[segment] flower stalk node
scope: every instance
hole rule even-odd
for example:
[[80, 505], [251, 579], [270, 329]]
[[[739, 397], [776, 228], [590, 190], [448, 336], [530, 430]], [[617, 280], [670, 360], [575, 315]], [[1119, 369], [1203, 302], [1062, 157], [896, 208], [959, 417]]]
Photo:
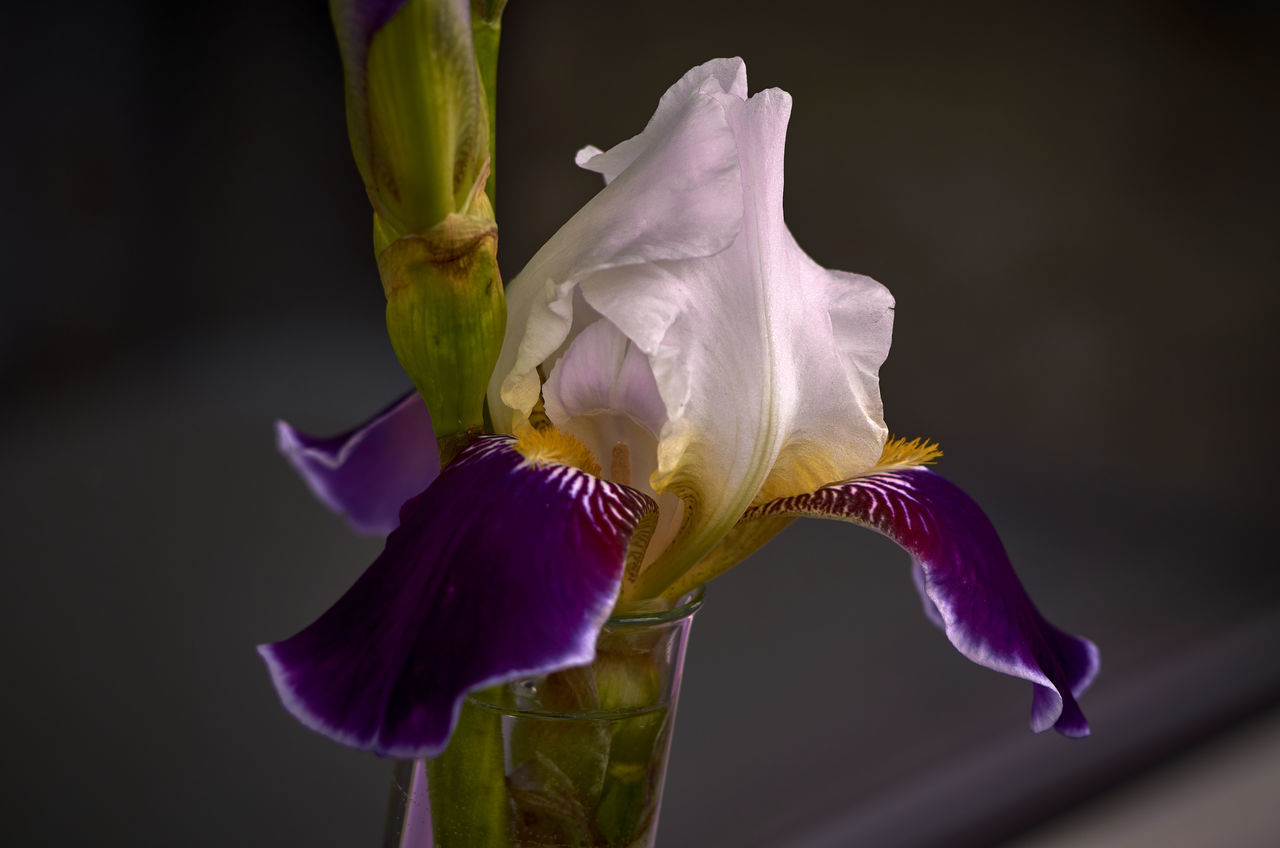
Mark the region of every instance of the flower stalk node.
[[[494, 245], [489, 246], [490, 252], [496, 252], [497, 226], [493, 220], [473, 215], [450, 213], [446, 218], [423, 233], [403, 236], [399, 241], [411, 240], [420, 243], [422, 261], [443, 264], [465, 260], [479, 249], [487, 238], [494, 241]], [[403, 278], [392, 275], [383, 278], [384, 290], [388, 297], [392, 296], [394, 289], [404, 282]]]
[[501, 347], [505, 328], [505, 299], [496, 257], [497, 230], [491, 218], [451, 214], [423, 234], [394, 239], [378, 256], [378, 266], [387, 300], [386, 320], [392, 344], [401, 364], [427, 403], [437, 439], [484, 429], [484, 392]]

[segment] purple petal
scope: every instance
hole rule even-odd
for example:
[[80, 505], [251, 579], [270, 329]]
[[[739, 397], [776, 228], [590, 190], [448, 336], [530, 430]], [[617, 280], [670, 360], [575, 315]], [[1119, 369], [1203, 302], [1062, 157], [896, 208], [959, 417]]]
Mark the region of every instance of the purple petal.
[[375, 34], [408, 0], [331, 0], [331, 12], [339, 39], [350, 39], [367, 44]]
[[1037, 733], [1051, 727], [1070, 737], [1088, 736], [1089, 726], [1075, 699], [1087, 689], [1099, 669], [1099, 653], [1093, 642], [1060, 631], [1041, 616], [1020, 584], [993, 526], [977, 504], [957, 487], [926, 468], [914, 467], [874, 474], [800, 496], [780, 499], [748, 511], [746, 519], [789, 514], [822, 516], [852, 521], [879, 531], [901, 545], [913, 558], [916, 583], [929, 617], [942, 626], [953, 645], [970, 660], [1001, 672], [1029, 680], [1035, 683], [1030, 727]]
[[641, 520], [655, 509], [652, 499], [565, 465], [527, 465], [508, 436], [484, 437], [463, 452], [424, 493], [404, 504], [399, 528], [389, 535], [384, 552], [333, 607], [295, 637], [259, 648], [286, 709], [307, 726], [343, 744], [402, 759], [433, 756], [445, 746], [466, 692], [503, 681], [591, 662], [596, 637], [617, 599], [632, 534]]
[[283, 421], [277, 421], [277, 447], [303, 478], [316, 496], [331, 509], [345, 515], [355, 531], [375, 535], [385, 535], [397, 527], [401, 504], [424, 490], [439, 473], [439, 456], [430, 416], [424, 401], [416, 392], [411, 392], [356, 429], [334, 437], [319, 438], [302, 433]]
[[349, 73], [358, 72], [362, 80], [365, 60], [369, 44], [375, 35], [408, 0], [331, 0], [330, 7], [333, 24], [343, 58]]

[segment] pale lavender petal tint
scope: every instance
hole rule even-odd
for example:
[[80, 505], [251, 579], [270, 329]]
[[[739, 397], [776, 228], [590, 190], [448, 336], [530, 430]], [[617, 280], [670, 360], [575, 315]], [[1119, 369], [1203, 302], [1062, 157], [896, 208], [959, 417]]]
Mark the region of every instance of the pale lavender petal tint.
[[1094, 643], [1059, 630], [1042, 617], [1019, 582], [996, 531], [978, 505], [953, 484], [928, 469], [915, 467], [875, 474], [796, 497], [780, 499], [748, 511], [746, 519], [777, 515], [808, 515], [849, 520], [877, 530], [901, 545], [913, 557], [916, 582], [929, 617], [942, 626], [951, 642], [963, 655], [984, 666], [1035, 683], [1030, 725], [1036, 733], [1052, 727], [1068, 737], [1088, 736], [1089, 726], [1075, 699], [1087, 689], [1099, 669], [1099, 653]]
[[283, 421], [277, 421], [277, 447], [300, 474], [317, 497], [333, 510], [345, 515], [354, 530], [373, 535], [385, 535], [397, 527], [401, 504], [424, 490], [439, 473], [439, 457], [430, 415], [420, 395], [411, 392], [356, 429], [334, 437], [319, 438], [299, 432]]
[[373, 37], [408, 0], [330, 0], [331, 15], [341, 51], [346, 61], [357, 68], [363, 68], [365, 54]]
[[424, 493], [404, 504], [399, 527], [388, 538], [385, 550], [339, 601], [310, 626], [288, 640], [259, 647], [284, 706], [305, 725], [345, 745], [399, 758], [430, 757], [444, 748], [466, 692], [495, 683], [590, 662], [594, 658], [595, 638], [617, 599], [631, 537], [640, 521], [656, 507], [647, 496], [563, 465], [528, 465], [507, 436], [490, 436], [467, 448]]

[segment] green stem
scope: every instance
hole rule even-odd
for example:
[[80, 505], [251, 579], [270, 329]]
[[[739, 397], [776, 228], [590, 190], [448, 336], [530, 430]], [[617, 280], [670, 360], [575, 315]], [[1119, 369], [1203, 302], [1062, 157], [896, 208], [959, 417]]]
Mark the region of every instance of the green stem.
[[465, 702], [447, 749], [427, 765], [435, 848], [509, 848], [510, 843], [501, 714]]

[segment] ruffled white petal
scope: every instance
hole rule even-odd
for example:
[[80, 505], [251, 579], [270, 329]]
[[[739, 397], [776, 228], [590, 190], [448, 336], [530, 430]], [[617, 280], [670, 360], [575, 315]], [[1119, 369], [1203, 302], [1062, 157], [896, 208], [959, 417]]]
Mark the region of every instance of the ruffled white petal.
[[644, 152], [676, 130], [690, 101], [696, 99], [697, 95], [726, 93], [739, 99], [747, 99], [746, 65], [740, 58], [712, 60], [688, 72], [663, 95], [655, 112], [641, 134], [616, 145], [605, 153], [591, 145], [581, 149], [575, 159], [579, 166], [602, 174], [608, 185]]
[[721, 107], [711, 97], [699, 96], [671, 106], [670, 128], [661, 135], [645, 130], [627, 170], [594, 197], [548, 241], [507, 289], [508, 332], [488, 393], [497, 426], [506, 430], [507, 418], [526, 416], [537, 401], [539, 384], [536, 368], [560, 349], [573, 327], [574, 287], [584, 278], [607, 269], [658, 261], [714, 255], [732, 243], [742, 223], [742, 185], [734, 149], [734, 139]]

